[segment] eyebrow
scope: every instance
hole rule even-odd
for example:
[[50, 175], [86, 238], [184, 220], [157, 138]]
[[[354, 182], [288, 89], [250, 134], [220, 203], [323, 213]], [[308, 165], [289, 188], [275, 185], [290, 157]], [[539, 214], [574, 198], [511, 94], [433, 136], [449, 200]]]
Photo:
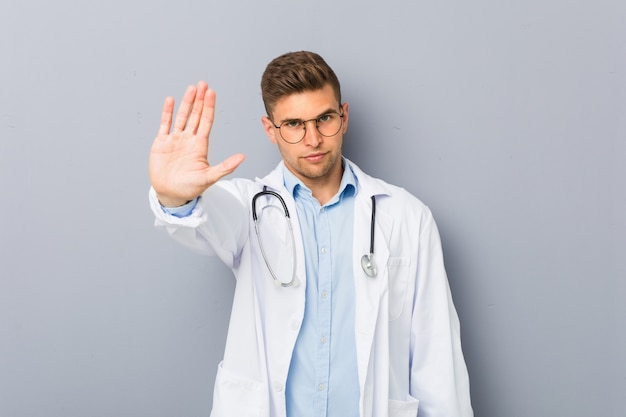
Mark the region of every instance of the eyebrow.
[[[334, 113], [341, 114], [338, 110], [332, 108], [328, 108], [328, 109], [319, 114], [315, 117], [311, 119], [306, 119], [309, 120], [313, 120], [317, 119], [322, 116], [330, 113]], [[286, 118], [281, 120], [276, 124], [280, 125], [283, 123], [291, 121], [302, 121], [305, 119], [299, 118]]]

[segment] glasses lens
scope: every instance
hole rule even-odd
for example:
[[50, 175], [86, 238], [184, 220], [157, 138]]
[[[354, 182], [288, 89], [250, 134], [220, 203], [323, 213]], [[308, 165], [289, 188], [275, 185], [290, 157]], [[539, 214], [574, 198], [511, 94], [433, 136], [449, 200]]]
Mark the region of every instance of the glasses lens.
[[317, 128], [320, 134], [327, 137], [336, 135], [341, 128], [342, 122], [342, 118], [339, 114], [335, 113], [331, 113], [324, 115], [317, 119]]
[[295, 120], [284, 122], [280, 127], [280, 133], [282, 137], [286, 142], [291, 143], [296, 143], [302, 140], [305, 134], [305, 127], [302, 121]]

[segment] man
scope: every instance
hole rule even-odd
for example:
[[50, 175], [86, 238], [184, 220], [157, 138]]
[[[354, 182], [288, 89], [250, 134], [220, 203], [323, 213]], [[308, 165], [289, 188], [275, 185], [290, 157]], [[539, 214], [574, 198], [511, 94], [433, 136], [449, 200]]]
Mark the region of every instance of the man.
[[260, 82], [267, 115], [261, 119], [265, 132], [283, 157], [276, 169], [265, 177], [254, 181], [242, 179], [220, 180], [235, 170], [245, 157], [239, 153], [214, 166], [207, 163], [208, 141], [214, 115], [215, 93], [203, 82], [186, 90], [172, 127], [174, 99], [165, 99], [161, 125], [150, 154], [151, 204], [157, 223], [175, 238], [204, 254], [216, 255], [232, 269], [237, 281], [224, 359], [217, 368], [212, 416], [339, 416], [418, 416], [457, 417], [471, 416], [468, 375], [461, 350], [458, 321], [447, 282], [437, 228], [429, 209], [406, 191], [368, 176], [342, 155], [342, 139], [348, 128], [349, 105], [341, 100], [339, 80], [319, 54], [298, 52], [277, 57], [267, 67]]

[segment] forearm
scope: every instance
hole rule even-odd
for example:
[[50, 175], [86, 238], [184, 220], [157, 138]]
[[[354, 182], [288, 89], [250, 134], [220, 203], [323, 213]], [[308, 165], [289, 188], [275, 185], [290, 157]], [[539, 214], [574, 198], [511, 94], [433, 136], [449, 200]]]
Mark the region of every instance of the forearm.
[[[155, 217], [155, 226], [162, 228], [177, 241], [199, 253], [207, 255], [217, 255], [226, 263], [230, 265], [241, 249], [241, 245], [247, 235], [248, 220], [246, 216], [247, 210], [236, 190], [230, 183], [215, 184], [196, 200], [185, 206], [172, 209], [162, 207], [153, 188], [150, 192], [150, 205]], [[191, 210], [187, 214], [185, 210]]]

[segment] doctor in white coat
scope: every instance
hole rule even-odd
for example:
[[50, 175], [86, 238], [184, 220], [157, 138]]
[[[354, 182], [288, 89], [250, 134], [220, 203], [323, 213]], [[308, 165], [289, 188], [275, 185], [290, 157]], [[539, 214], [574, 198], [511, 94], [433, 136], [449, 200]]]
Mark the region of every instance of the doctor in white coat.
[[449, 290], [438, 231], [429, 208], [405, 190], [369, 176], [342, 155], [342, 139], [348, 127], [349, 104], [341, 101], [340, 85], [333, 71], [319, 55], [306, 51], [284, 54], [271, 62], [264, 73], [261, 85], [267, 116], [261, 118], [265, 132], [281, 153], [282, 161], [265, 178], [224, 180], [245, 158], [239, 153], [214, 166], [208, 163], [208, 142], [214, 115], [215, 95], [204, 82], [188, 87], [174, 120], [174, 99], [166, 98], [161, 125], [150, 154], [150, 201], [157, 223], [176, 239], [201, 253], [218, 256], [235, 273], [236, 287], [224, 358], [218, 367], [211, 416], [356, 417], [472, 417], [468, 375], [461, 348], [459, 322]]

